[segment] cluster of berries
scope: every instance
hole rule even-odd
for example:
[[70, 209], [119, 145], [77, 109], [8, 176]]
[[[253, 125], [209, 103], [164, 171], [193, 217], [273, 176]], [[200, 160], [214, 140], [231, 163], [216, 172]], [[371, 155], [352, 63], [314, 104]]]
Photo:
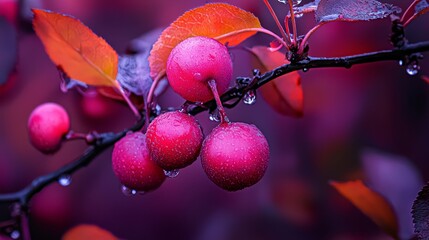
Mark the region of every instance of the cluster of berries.
[[[172, 89], [186, 100], [194, 102], [203, 102], [216, 98], [222, 122], [205, 137], [199, 124], [195, 118], [183, 111], [166, 112], [156, 117], [149, 125], [145, 134], [141, 132], [130, 132], [115, 144], [112, 153], [112, 161], [113, 171], [123, 186], [135, 192], [146, 192], [154, 190], [160, 186], [168, 175], [192, 164], [200, 155], [203, 168], [209, 179], [221, 188], [230, 191], [235, 191], [254, 185], [262, 178], [267, 168], [269, 157], [269, 147], [266, 139], [259, 129], [254, 125], [240, 122], [230, 122], [224, 112], [219, 96], [228, 89], [232, 76], [233, 70], [230, 55], [226, 47], [214, 39], [203, 37], [191, 37], [178, 44], [172, 51], [167, 62], [166, 74]], [[32, 113], [28, 122], [29, 133], [31, 142], [34, 146], [43, 152], [48, 153], [54, 152], [59, 149], [62, 140], [69, 130], [70, 126], [68, 115], [60, 105], [48, 103], [39, 106]]]

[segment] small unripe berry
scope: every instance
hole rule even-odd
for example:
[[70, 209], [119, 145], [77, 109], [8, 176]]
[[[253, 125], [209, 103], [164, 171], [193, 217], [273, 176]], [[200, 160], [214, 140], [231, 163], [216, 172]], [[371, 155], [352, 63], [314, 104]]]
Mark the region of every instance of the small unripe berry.
[[199, 155], [203, 139], [203, 134], [199, 124], [195, 119], [195, 118], [185, 113], [175, 111], [164, 113], [157, 117], [149, 124], [146, 135], [147, 137], [148, 148], [154, 161], [162, 168], [166, 170], [171, 170], [183, 168], [193, 163]]
[[166, 178], [162, 169], [151, 159], [146, 143], [146, 138], [144, 134], [140, 132], [133, 133], [130, 133], [115, 143], [112, 154], [112, 166], [115, 174], [123, 185], [128, 188], [133, 190], [146, 192], [149, 191], [154, 190], [160, 186]]
[[69, 117], [66, 111], [61, 105], [54, 103], [44, 103], [35, 108], [32, 112], [28, 120], [28, 130], [30, 141], [34, 147], [42, 152], [47, 153], [52, 153], [56, 151], [60, 148], [63, 137], [68, 133], [70, 128], [70, 124]]
[[198, 36], [189, 38], [181, 42], [173, 49], [168, 58], [166, 72], [168, 80], [172, 89], [186, 100], [194, 102], [204, 102], [213, 99], [213, 95], [207, 83], [210, 80], [215, 79], [219, 94], [223, 94], [228, 88], [232, 78], [233, 70], [231, 58], [226, 47], [216, 40], [210, 38]]
[[230, 191], [236, 191], [256, 184], [263, 176], [268, 165], [269, 157], [269, 146], [267, 140], [257, 127], [253, 125], [244, 123], [237, 122], [235, 123], [222, 123], [211, 131], [203, 143], [201, 155], [201, 160], [203, 168], [210, 180], [223, 189]]

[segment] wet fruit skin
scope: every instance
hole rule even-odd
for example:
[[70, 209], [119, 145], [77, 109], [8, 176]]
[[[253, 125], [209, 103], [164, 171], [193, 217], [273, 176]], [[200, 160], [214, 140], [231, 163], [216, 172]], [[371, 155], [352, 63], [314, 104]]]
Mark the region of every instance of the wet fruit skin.
[[68, 133], [70, 128], [70, 124], [69, 117], [66, 111], [61, 105], [54, 103], [44, 103], [35, 108], [30, 115], [28, 121], [28, 128], [29, 138], [32, 145], [36, 148], [42, 152], [47, 153], [54, 153], [60, 148], [63, 137]]
[[136, 132], [134, 133], [129, 133], [115, 144], [112, 153], [112, 166], [115, 174], [123, 185], [130, 189], [147, 192], [158, 188], [162, 184], [165, 179], [164, 171], [151, 159], [146, 143], [146, 136], [140, 132]]
[[146, 135], [148, 148], [154, 161], [162, 168], [166, 170], [171, 170], [183, 168], [193, 163], [199, 155], [203, 139], [203, 134], [200, 126], [194, 117], [178, 111], [168, 112], [160, 115], [149, 124]]
[[233, 73], [232, 60], [226, 47], [216, 40], [210, 38], [198, 36], [200, 37], [192, 37], [185, 40], [180, 43], [173, 49], [168, 58], [166, 72], [168, 80], [172, 89], [186, 100], [194, 102], [205, 102], [214, 98], [207, 82], [212, 79], [216, 81], [218, 93], [222, 94], [228, 89]]
[[203, 168], [210, 180], [223, 189], [230, 191], [236, 191], [256, 184], [264, 175], [268, 165], [269, 159], [269, 146], [267, 140], [256, 126], [249, 124], [238, 122], [233, 123], [222, 123], [218, 126], [207, 136], [203, 143], [201, 154], [201, 160]]

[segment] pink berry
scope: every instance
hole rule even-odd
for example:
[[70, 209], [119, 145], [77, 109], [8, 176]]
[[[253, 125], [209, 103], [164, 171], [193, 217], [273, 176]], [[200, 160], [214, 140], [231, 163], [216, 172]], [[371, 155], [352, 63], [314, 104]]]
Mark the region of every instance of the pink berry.
[[146, 143], [146, 138], [144, 134], [140, 132], [133, 133], [129, 133], [115, 144], [112, 153], [112, 166], [115, 174], [123, 185], [128, 188], [133, 190], [146, 192], [149, 191], [154, 190], [160, 186], [165, 179], [164, 171], [151, 159]]
[[28, 129], [30, 141], [34, 147], [42, 152], [47, 153], [52, 153], [56, 151], [60, 148], [63, 137], [68, 133], [70, 128], [70, 124], [69, 117], [66, 111], [61, 105], [54, 103], [44, 103], [35, 108], [32, 112], [28, 120]]
[[265, 137], [256, 126], [249, 124], [237, 122], [238, 123], [222, 123], [211, 131], [203, 143], [201, 155], [201, 159], [203, 168], [210, 180], [223, 189], [230, 191], [236, 191], [256, 184], [263, 176], [268, 165], [269, 157], [269, 146]]
[[193, 163], [199, 155], [203, 139], [203, 134], [200, 126], [195, 118], [185, 113], [176, 111], [162, 114], [153, 120], [149, 125], [146, 133], [147, 137], [148, 148], [154, 161], [162, 168], [166, 170], [171, 170], [183, 168]]
[[216, 40], [210, 38], [198, 36], [200, 37], [192, 37], [185, 40], [178, 44], [171, 52], [167, 61], [167, 67], [166, 72], [168, 80], [172, 89], [186, 100], [194, 102], [204, 102], [213, 99], [212, 92], [206, 82], [213, 79], [216, 81], [218, 93], [223, 94], [228, 88], [232, 77], [233, 71], [231, 58], [226, 47]]

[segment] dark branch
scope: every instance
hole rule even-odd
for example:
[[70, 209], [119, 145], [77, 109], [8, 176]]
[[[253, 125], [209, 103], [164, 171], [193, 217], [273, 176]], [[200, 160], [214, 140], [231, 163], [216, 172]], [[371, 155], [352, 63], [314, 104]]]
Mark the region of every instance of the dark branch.
[[111, 146], [125, 135], [129, 131], [136, 131], [142, 127], [144, 123], [144, 118], [140, 118], [142, 119], [130, 128], [125, 130], [118, 133], [104, 133], [99, 135], [99, 137], [93, 146], [89, 147], [81, 156], [74, 161], [55, 171], [43, 176], [41, 176], [32, 181], [33, 182], [21, 190], [13, 193], [5, 194], [0, 194], [0, 202], [19, 202], [22, 208], [26, 208], [31, 198], [45, 187], [54, 182], [58, 181], [61, 176], [70, 175], [82, 168], [90, 164], [92, 160], [107, 148]]
[[[258, 77], [257, 81], [251, 88], [247, 88], [247, 86], [238, 86], [231, 89], [221, 96], [222, 102], [228, 102], [232, 100], [240, 100], [248, 90], [255, 90], [270, 81], [278, 77], [294, 71], [306, 69], [319, 68], [327, 68], [338, 67], [349, 68], [354, 65], [368, 63], [384, 61], [399, 61], [412, 54], [422, 52], [429, 51], [429, 41], [412, 44], [408, 44], [401, 48], [400, 49], [386, 50], [355, 55], [342, 57], [326, 58], [309, 57], [306, 59], [293, 63], [283, 65], [271, 71], [269, 71]], [[189, 111], [189, 113], [194, 115], [207, 110], [212, 110], [216, 108], [216, 104], [214, 100], [205, 103], [201, 106], [196, 106]]]

